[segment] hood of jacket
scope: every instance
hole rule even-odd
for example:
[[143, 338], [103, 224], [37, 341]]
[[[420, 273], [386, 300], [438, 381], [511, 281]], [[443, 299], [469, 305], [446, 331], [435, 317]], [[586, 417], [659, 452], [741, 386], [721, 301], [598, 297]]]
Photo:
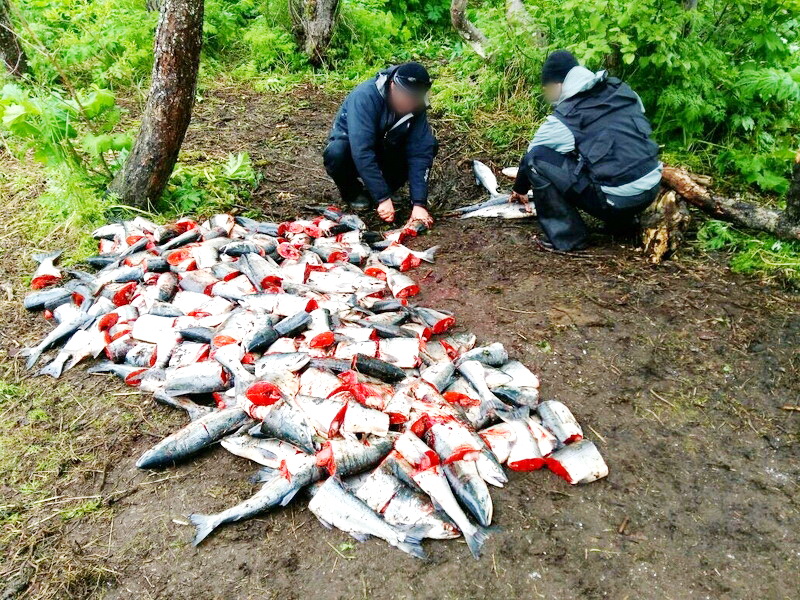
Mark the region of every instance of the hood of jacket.
[[563, 83], [561, 97], [553, 104], [557, 105], [566, 100], [580, 93], [590, 89], [600, 83], [605, 81], [608, 77], [607, 71], [602, 70], [595, 73], [582, 66], [576, 66], [569, 71]]

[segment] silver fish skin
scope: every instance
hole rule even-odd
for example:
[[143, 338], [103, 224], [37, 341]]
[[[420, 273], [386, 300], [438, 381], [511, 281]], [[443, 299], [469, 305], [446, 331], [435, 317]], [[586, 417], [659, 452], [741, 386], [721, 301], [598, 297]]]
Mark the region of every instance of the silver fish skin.
[[426, 556], [420, 544], [422, 538], [417, 531], [406, 532], [392, 526], [360, 499], [346, 490], [337, 478], [331, 477], [315, 490], [314, 496], [309, 503], [309, 508], [323, 524], [329, 527], [333, 526], [351, 535], [361, 542], [372, 536], [380, 538], [395, 547], [415, 557], [422, 558]]
[[489, 366], [498, 367], [508, 362], [509, 357], [507, 351], [501, 343], [496, 342], [487, 346], [477, 347], [464, 353], [457, 359], [457, 365], [470, 360], [475, 360], [481, 363]]
[[322, 477], [320, 470], [314, 464], [313, 457], [309, 457], [304, 468], [290, 478], [277, 474], [268, 480], [255, 495], [242, 502], [219, 513], [209, 515], [201, 514], [192, 514], [187, 518], [196, 528], [196, 533], [192, 543], [195, 547], [201, 542], [215, 529], [221, 525], [250, 518], [277, 506], [284, 506], [288, 504], [299, 490]]
[[317, 464], [326, 468], [331, 475], [337, 475], [343, 477], [356, 474], [366, 470], [380, 463], [391, 451], [397, 434], [391, 434], [384, 437], [371, 435], [363, 441], [354, 438], [330, 440], [324, 444], [322, 449], [317, 454]]
[[349, 478], [343, 482], [348, 489], [384, 518], [391, 525], [407, 530], [413, 528], [425, 531], [425, 537], [433, 539], [452, 539], [459, 536], [460, 532], [444, 513], [437, 511], [428, 497], [405, 484], [393, 474], [391, 466], [384, 462], [371, 472]]
[[313, 453], [317, 450], [314, 440], [315, 429], [302, 412], [287, 402], [281, 402], [273, 406], [260, 425], [260, 432], [264, 435], [281, 439], [297, 446], [306, 452]]
[[518, 203], [509, 203], [510, 196], [506, 195], [500, 195], [489, 200], [481, 205], [475, 205], [468, 211], [460, 215], [460, 219], [477, 218], [489, 218], [516, 219], [531, 218], [536, 216], [535, 208], [530, 205], [527, 207]]
[[487, 527], [491, 524], [493, 513], [493, 503], [487, 485], [479, 473], [475, 462], [467, 460], [460, 460], [445, 464], [442, 468], [456, 497], [470, 512], [482, 526]]
[[590, 483], [608, 475], [609, 469], [596, 446], [592, 441], [584, 439], [565, 446], [545, 459], [547, 467], [562, 477], [572, 485]]
[[498, 181], [492, 170], [486, 165], [480, 161], [476, 160], [473, 160], [473, 173], [476, 179], [476, 183], [482, 186], [489, 192], [491, 196], [497, 196], [499, 192], [498, 189]]
[[541, 419], [542, 424], [545, 428], [553, 433], [560, 443], [567, 444], [582, 439], [583, 435], [582, 429], [573, 415], [567, 406], [560, 402], [555, 400], [547, 400], [538, 405], [537, 411]]
[[[92, 319], [82, 312], [75, 306], [75, 310], [64, 317], [57, 327], [50, 332], [38, 345], [32, 348], [26, 348], [20, 352], [20, 356], [27, 357], [26, 368], [30, 369], [37, 363], [42, 353], [51, 347], [63, 342], [70, 337], [88, 321]], [[64, 304], [61, 308], [67, 308]]]
[[225, 436], [237, 430], [249, 420], [248, 415], [242, 410], [238, 408], [228, 408], [211, 413], [191, 422], [166, 438], [144, 453], [137, 462], [136, 466], [141, 469], [163, 468], [194, 454]]
[[475, 425], [476, 429], [481, 429], [496, 415], [498, 410], [502, 411], [507, 409], [506, 405], [502, 403], [488, 387], [485, 380], [485, 372], [482, 364], [474, 360], [467, 360], [459, 364], [457, 368], [467, 381], [476, 391], [481, 402], [479, 416]]

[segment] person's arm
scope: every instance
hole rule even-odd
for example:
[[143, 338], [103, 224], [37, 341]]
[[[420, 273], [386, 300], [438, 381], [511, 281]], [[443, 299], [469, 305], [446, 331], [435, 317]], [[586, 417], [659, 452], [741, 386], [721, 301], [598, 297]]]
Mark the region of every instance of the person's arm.
[[427, 207], [428, 189], [428, 178], [433, 161], [438, 149], [438, 145], [427, 119], [427, 114], [423, 112], [413, 118], [406, 146], [408, 169], [409, 191], [411, 205]]
[[[575, 139], [572, 133], [559, 119], [550, 114], [537, 130], [527, 150], [529, 153], [535, 146], [546, 146], [562, 154], [567, 154], [575, 150]], [[516, 180], [513, 189], [513, 191], [519, 194], [527, 194], [530, 188], [530, 183], [525, 172], [525, 156], [520, 162]]]
[[377, 100], [364, 90], [361, 94], [356, 92], [352, 98], [352, 105], [348, 111], [348, 136], [351, 152], [356, 169], [370, 195], [377, 204], [390, 197], [391, 191], [378, 165], [375, 147], [378, 139], [377, 122], [381, 109]]

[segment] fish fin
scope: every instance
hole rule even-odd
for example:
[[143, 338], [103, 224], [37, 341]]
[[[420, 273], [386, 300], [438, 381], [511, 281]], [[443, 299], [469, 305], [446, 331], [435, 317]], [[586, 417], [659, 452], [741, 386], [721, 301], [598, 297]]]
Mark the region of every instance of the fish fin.
[[317, 517], [319, 521], [325, 528], [329, 529], [333, 529], [333, 525], [323, 519], [318, 516]]
[[63, 369], [64, 363], [56, 360], [53, 360], [47, 365], [38, 371], [37, 375], [49, 375], [56, 379], [60, 377]]
[[372, 537], [368, 534], [364, 533], [352, 532], [348, 532], [351, 536], [359, 542], [364, 542], [368, 540]]
[[270, 437], [263, 433], [261, 427], [260, 423], [253, 426], [247, 432], [250, 436], [255, 438], [262, 439]]
[[417, 558], [423, 559], [427, 559], [428, 557], [421, 545], [421, 540], [412, 539], [406, 538], [405, 541], [398, 544], [398, 548], [403, 551]]
[[481, 550], [489, 534], [487, 529], [477, 525], [475, 532], [469, 535], [464, 532], [465, 540], [474, 558], [478, 559], [480, 556]]
[[249, 479], [250, 482], [256, 484], [265, 483], [271, 480], [276, 476], [277, 470], [271, 467], [264, 466], [257, 471]]
[[49, 259], [56, 260], [60, 257], [64, 250], [56, 250], [58, 251], [39, 253], [35, 253], [32, 255], [32, 259], [41, 264], [43, 262]]
[[86, 371], [88, 374], [105, 373], [112, 372], [115, 365], [115, 363], [108, 361], [101, 361], [101, 362], [88, 368]]
[[283, 497], [280, 503], [281, 506], [287, 506], [295, 496], [299, 490], [300, 490], [301, 486], [296, 486]]
[[530, 412], [530, 408], [526, 406], [510, 409], [505, 404], [499, 403], [502, 404], [502, 408], [498, 407], [495, 408], [495, 412], [498, 418], [499, 418], [505, 422], [510, 422], [527, 419]]
[[214, 411], [214, 409], [210, 407], [198, 405], [193, 403], [185, 406], [184, 409], [189, 417], [190, 421], [194, 421]]
[[195, 536], [191, 545], [196, 546], [204, 540], [218, 525], [213, 515], [192, 514], [188, 516], [189, 521], [196, 527], [196, 531]]

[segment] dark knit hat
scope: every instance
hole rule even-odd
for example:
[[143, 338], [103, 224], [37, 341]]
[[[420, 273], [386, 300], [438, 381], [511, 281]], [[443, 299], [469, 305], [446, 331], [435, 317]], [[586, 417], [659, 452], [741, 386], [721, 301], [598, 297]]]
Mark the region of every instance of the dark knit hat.
[[579, 64], [573, 54], [565, 50], [559, 50], [550, 54], [545, 61], [542, 70], [542, 86], [551, 83], [563, 83], [568, 72]]
[[395, 72], [393, 77], [393, 81], [404, 90], [416, 96], [424, 97], [431, 87], [432, 83], [428, 72], [424, 66], [416, 62], [409, 62], [399, 66]]

